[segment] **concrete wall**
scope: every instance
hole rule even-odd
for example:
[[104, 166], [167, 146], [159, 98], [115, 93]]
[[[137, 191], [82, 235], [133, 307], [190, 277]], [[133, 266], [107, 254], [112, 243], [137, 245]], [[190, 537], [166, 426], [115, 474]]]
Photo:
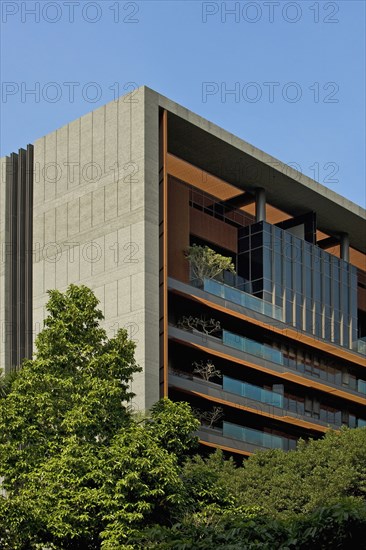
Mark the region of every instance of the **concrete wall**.
[[134, 404], [140, 410], [148, 408], [159, 398], [158, 369], [159, 318], [158, 307], [158, 107], [155, 93], [140, 88], [131, 95], [122, 97], [36, 141], [34, 145], [35, 176], [34, 180], [33, 293], [34, 334], [42, 329], [48, 290], [55, 288], [63, 290], [71, 283], [84, 284], [93, 289], [101, 302], [100, 306], [105, 316], [104, 326], [111, 337], [120, 327], [125, 327], [136, 344], [136, 360], [145, 370], [135, 376], [131, 389], [137, 394]]

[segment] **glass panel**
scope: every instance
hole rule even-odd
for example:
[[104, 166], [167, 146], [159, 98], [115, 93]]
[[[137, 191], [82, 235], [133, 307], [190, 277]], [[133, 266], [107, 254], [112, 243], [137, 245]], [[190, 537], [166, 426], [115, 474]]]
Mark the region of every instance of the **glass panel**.
[[204, 290], [213, 294], [223, 297], [223, 285], [216, 281], [212, 279], [204, 279]]
[[272, 281], [272, 257], [271, 250], [268, 248], [264, 247], [263, 250], [263, 276], [268, 279]]
[[[223, 278], [224, 287], [213, 286], [211, 282], [206, 283], [205, 290], [234, 303], [279, 320], [284, 320], [283, 305], [283, 297], [286, 302], [286, 322], [302, 330], [346, 347], [357, 349], [357, 270], [351, 265], [311, 244], [304, 241], [277, 227], [260, 222], [239, 230], [238, 270], [246, 280], [239, 283], [237, 277]], [[296, 306], [292, 312], [290, 302], [296, 296]], [[311, 318], [315, 306], [315, 319]], [[340, 342], [340, 334], [345, 336]]]
[[224, 290], [224, 298], [235, 303], [239, 303], [240, 305], [241, 299], [241, 293], [240, 291], [230, 287], [225, 287]]
[[225, 437], [229, 437], [255, 445], [267, 448], [277, 448], [286, 450], [296, 447], [296, 440], [289, 440], [288, 438], [259, 431], [251, 428], [243, 427], [227, 422], [223, 422], [223, 434]]
[[276, 284], [279, 285], [283, 284], [282, 283], [282, 257], [280, 253], [276, 252], [274, 255], [275, 273], [274, 279]]
[[313, 313], [311, 309], [306, 308], [306, 329], [308, 332], [312, 332], [313, 326]]
[[240, 254], [249, 250], [249, 237], [245, 237], [238, 240], [238, 253]]
[[252, 248], [251, 253], [251, 280], [254, 281], [254, 280], [263, 278], [263, 248], [259, 248], [254, 250]]
[[295, 278], [295, 282], [296, 288], [295, 288], [298, 293], [302, 293], [303, 290], [302, 285], [302, 256], [301, 243], [297, 243], [295, 251], [295, 274], [296, 272]]
[[356, 426], [356, 417], [354, 415], [350, 414], [349, 417], [349, 427], [351, 428], [355, 428]]
[[251, 248], [252, 250], [263, 246], [263, 233], [258, 233], [251, 235]]
[[[241, 305], [255, 311], [279, 320], [282, 320], [283, 316], [283, 312], [281, 307], [273, 305], [245, 292], [211, 279], [204, 278], [204, 289], [205, 291], [223, 298], [234, 303]], [[260, 284], [263, 288], [263, 283]]]
[[309, 300], [309, 302], [312, 295], [312, 288], [311, 273], [310, 269], [307, 269], [305, 273], [306, 281], [305, 295]]
[[232, 393], [271, 405], [283, 408], [283, 396], [275, 392], [261, 388], [261, 387], [244, 382], [239, 381], [223, 375], [223, 390]]
[[342, 416], [341, 411], [336, 411], [334, 415], [334, 423], [339, 426], [341, 426], [342, 422]]
[[239, 336], [224, 330], [223, 331], [223, 342], [224, 344], [240, 350], [244, 352], [243, 339], [243, 338]]
[[321, 299], [321, 275], [319, 270], [315, 269], [313, 273], [314, 284], [313, 289], [314, 301], [315, 299], [318, 303]]
[[265, 359], [275, 362], [279, 364], [284, 364], [283, 356], [282, 352], [264, 344], [259, 343], [253, 340], [237, 335], [223, 329], [223, 342], [224, 344], [234, 348], [256, 356]]

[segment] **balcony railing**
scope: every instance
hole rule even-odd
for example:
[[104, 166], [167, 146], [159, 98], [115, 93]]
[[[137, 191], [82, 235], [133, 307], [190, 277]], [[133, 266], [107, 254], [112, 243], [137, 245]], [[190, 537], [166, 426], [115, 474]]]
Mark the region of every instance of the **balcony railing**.
[[350, 392], [355, 395], [366, 395], [366, 381], [357, 378], [357, 386], [353, 388], [336, 380], [331, 381], [320, 375], [304, 371], [304, 364], [292, 361], [280, 351], [275, 349], [268, 345], [259, 343], [249, 339], [224, 330], [222, 331], [223, 335], [219, 337], [211, 335], [207, 335], [197, 330], [190, 332], [171, 326], [170, 331], [179, 331], [180, 335], [187, 333], [192, 335], [193, 340], [199, 338], [204, 340], [206, 344], [216, 349], [217, 344], [227, 346], [259, 358], [267, 360], [279, 366], [279, 368], [268, 366], [276, 371], [285, 372], [289, 370], [295, 373], [299, 373], [308, 380], [313, 380], [321, 383], [331, 388], [340, 389], [346, 392]]
[[181, 389], [203, 393], [214, 398], [223, 399], [229, 403], [241, 404], [271, 415], [285, 416], [306, 421], [321, 426], [336, 429], [340, 428], [344, 424], [351, 428], [361, 427], [366, 425], [366, 420], [350, 414], [348, 422], [342, 421], [342, 412], [337, 410], [331, 411], [320, 406], [318, 413], [310, 410], [306, 411], [304, 402], [291, 400], [284, 394], [269, 390], [264, 389], [258, 386], [222, 375], [222, 383], [215, 383], [211, 381], [206, 381], [191, 374], [186, 372], [174, 370], [170, 370], [169, 379], [169, 384]]
[[[223, 390], [246, 398], [251, 400], [282, 409], [284, 413], [290, 416], [319, 424], [325, 426], [330, 426], [335, 428], [339, 428], [344, 424], [351, 428], [361, 427], [366, 425], [366, 420], [350, 414], [348, 422], [342, 422], [342, 410], [331, 410], [325, 408], [320, 405], [318, 414], [311, 410], [305, 411], [304, 402], [292, 400], [295, 411], [291, 405], [289, 398], [282, 394], [270, 390], [266, 390], [258, 386], [230, 378], [224, 375], [222, 386]], [[273, 414], [277, 412], [272, 409]]]
[[354, 344], [354, 350], [363, 355], [366, 355], [366, 337], [364, 337], [362, 338], [357, 340]]
[[[304, 373], [304, 364], [290, 364], [287, 356], [286, 358], [281, 351], [275, 349], [268, 345], [259, 343], [250, 339], [235, 334], [228, 331], [223, 330], [223, 336], [222, 338], [223, 344], [258, 357], [262, 358], [287, 367], [292, 370], [299, 372]], [[366, 381], [357, 378], [357, 387], [354, 391], [366, 395]], [[339, 384], [335, 383], [336, 386], [343, 389], [349, 389], [340, 383]], [[311, 377], [319, 379], [323, 382], [322, 378], [314, 376]], [[325, 384], [327, 381], [325, 378], [324, 380]]]
[[205, 278], [203, 281], [203, 290], [220, 297], [228, 301], [235, 303], [251, 310], [265, 315], [281, 321], [283, 320], [283, 310], [278, 306], [274, 305], [248, 293], [217, 281], [217, 280]]
[[228, 346], [232, 347], [239, 350], [262, 358], [282, 365], [284, 364], [284, 360], [282, 352], [273, 348], [272, 347], [235, 334], [225, 330], [223, 330], [223, 343]]
[[259, 402], [281, 408], [284, 408], [284, 396], [278, 393], [268, 390], [266, 390], [258, 386], [254, 385], [231, 378], [223, 375], [222, 390]]
[[[225, 271], [222, 275], [224, 282], [214, 279], [204, 278], [204, 281], [195, 279], [190, 281], [191, 285], [195, 287], [200, 288], [207, 292], [239, 305], [277, 320], [284, 322], [284, 312], [282, 308], [255, 296], [250, 293], [252, 284], [251, 282], [237, 275], [233, 275]], [[352, 350], [362, 355], [366, 355], [366, 336], [352, 343]]]
[[260, 447], [270, 449], [292, 450], [296, 448], [296, 440], [291, 439], [281, 436], [275, 435], [251, 428], [241, 426], [223, 421], [223, 436], [226, 437], [231, 438]]

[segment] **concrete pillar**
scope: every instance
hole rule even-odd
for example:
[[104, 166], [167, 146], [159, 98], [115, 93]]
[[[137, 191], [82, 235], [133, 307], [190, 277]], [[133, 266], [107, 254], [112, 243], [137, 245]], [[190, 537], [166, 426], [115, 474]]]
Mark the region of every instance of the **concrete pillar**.
[[256, 191], [256, 209], [255, 207], [256, 215], [256, 222], [265, 221], [266, 221], [266, 200], [265, 189], [261, 188], [257, 188]]
[[348, 233], [344, 233], [341, 235], [340, 246], [340, 253], [341, 259], [342, 259], [347, 262], [349, 262], [349, 237]]

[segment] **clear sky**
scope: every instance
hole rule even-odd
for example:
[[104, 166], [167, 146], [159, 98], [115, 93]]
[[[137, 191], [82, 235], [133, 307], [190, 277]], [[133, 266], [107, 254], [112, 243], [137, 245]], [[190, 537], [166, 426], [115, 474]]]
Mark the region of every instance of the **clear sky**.
[[296, 2], [277, 1], [206, 2], [196, 1], [115, 1], [9, 1], [1, 0], [1, 156], [8, 154], [124, 93], [136, 85], [147, 85], [294, 167], [358, 204], [365, 205], [365, 4], [363, 0], [330, 2], [300, 0]]

